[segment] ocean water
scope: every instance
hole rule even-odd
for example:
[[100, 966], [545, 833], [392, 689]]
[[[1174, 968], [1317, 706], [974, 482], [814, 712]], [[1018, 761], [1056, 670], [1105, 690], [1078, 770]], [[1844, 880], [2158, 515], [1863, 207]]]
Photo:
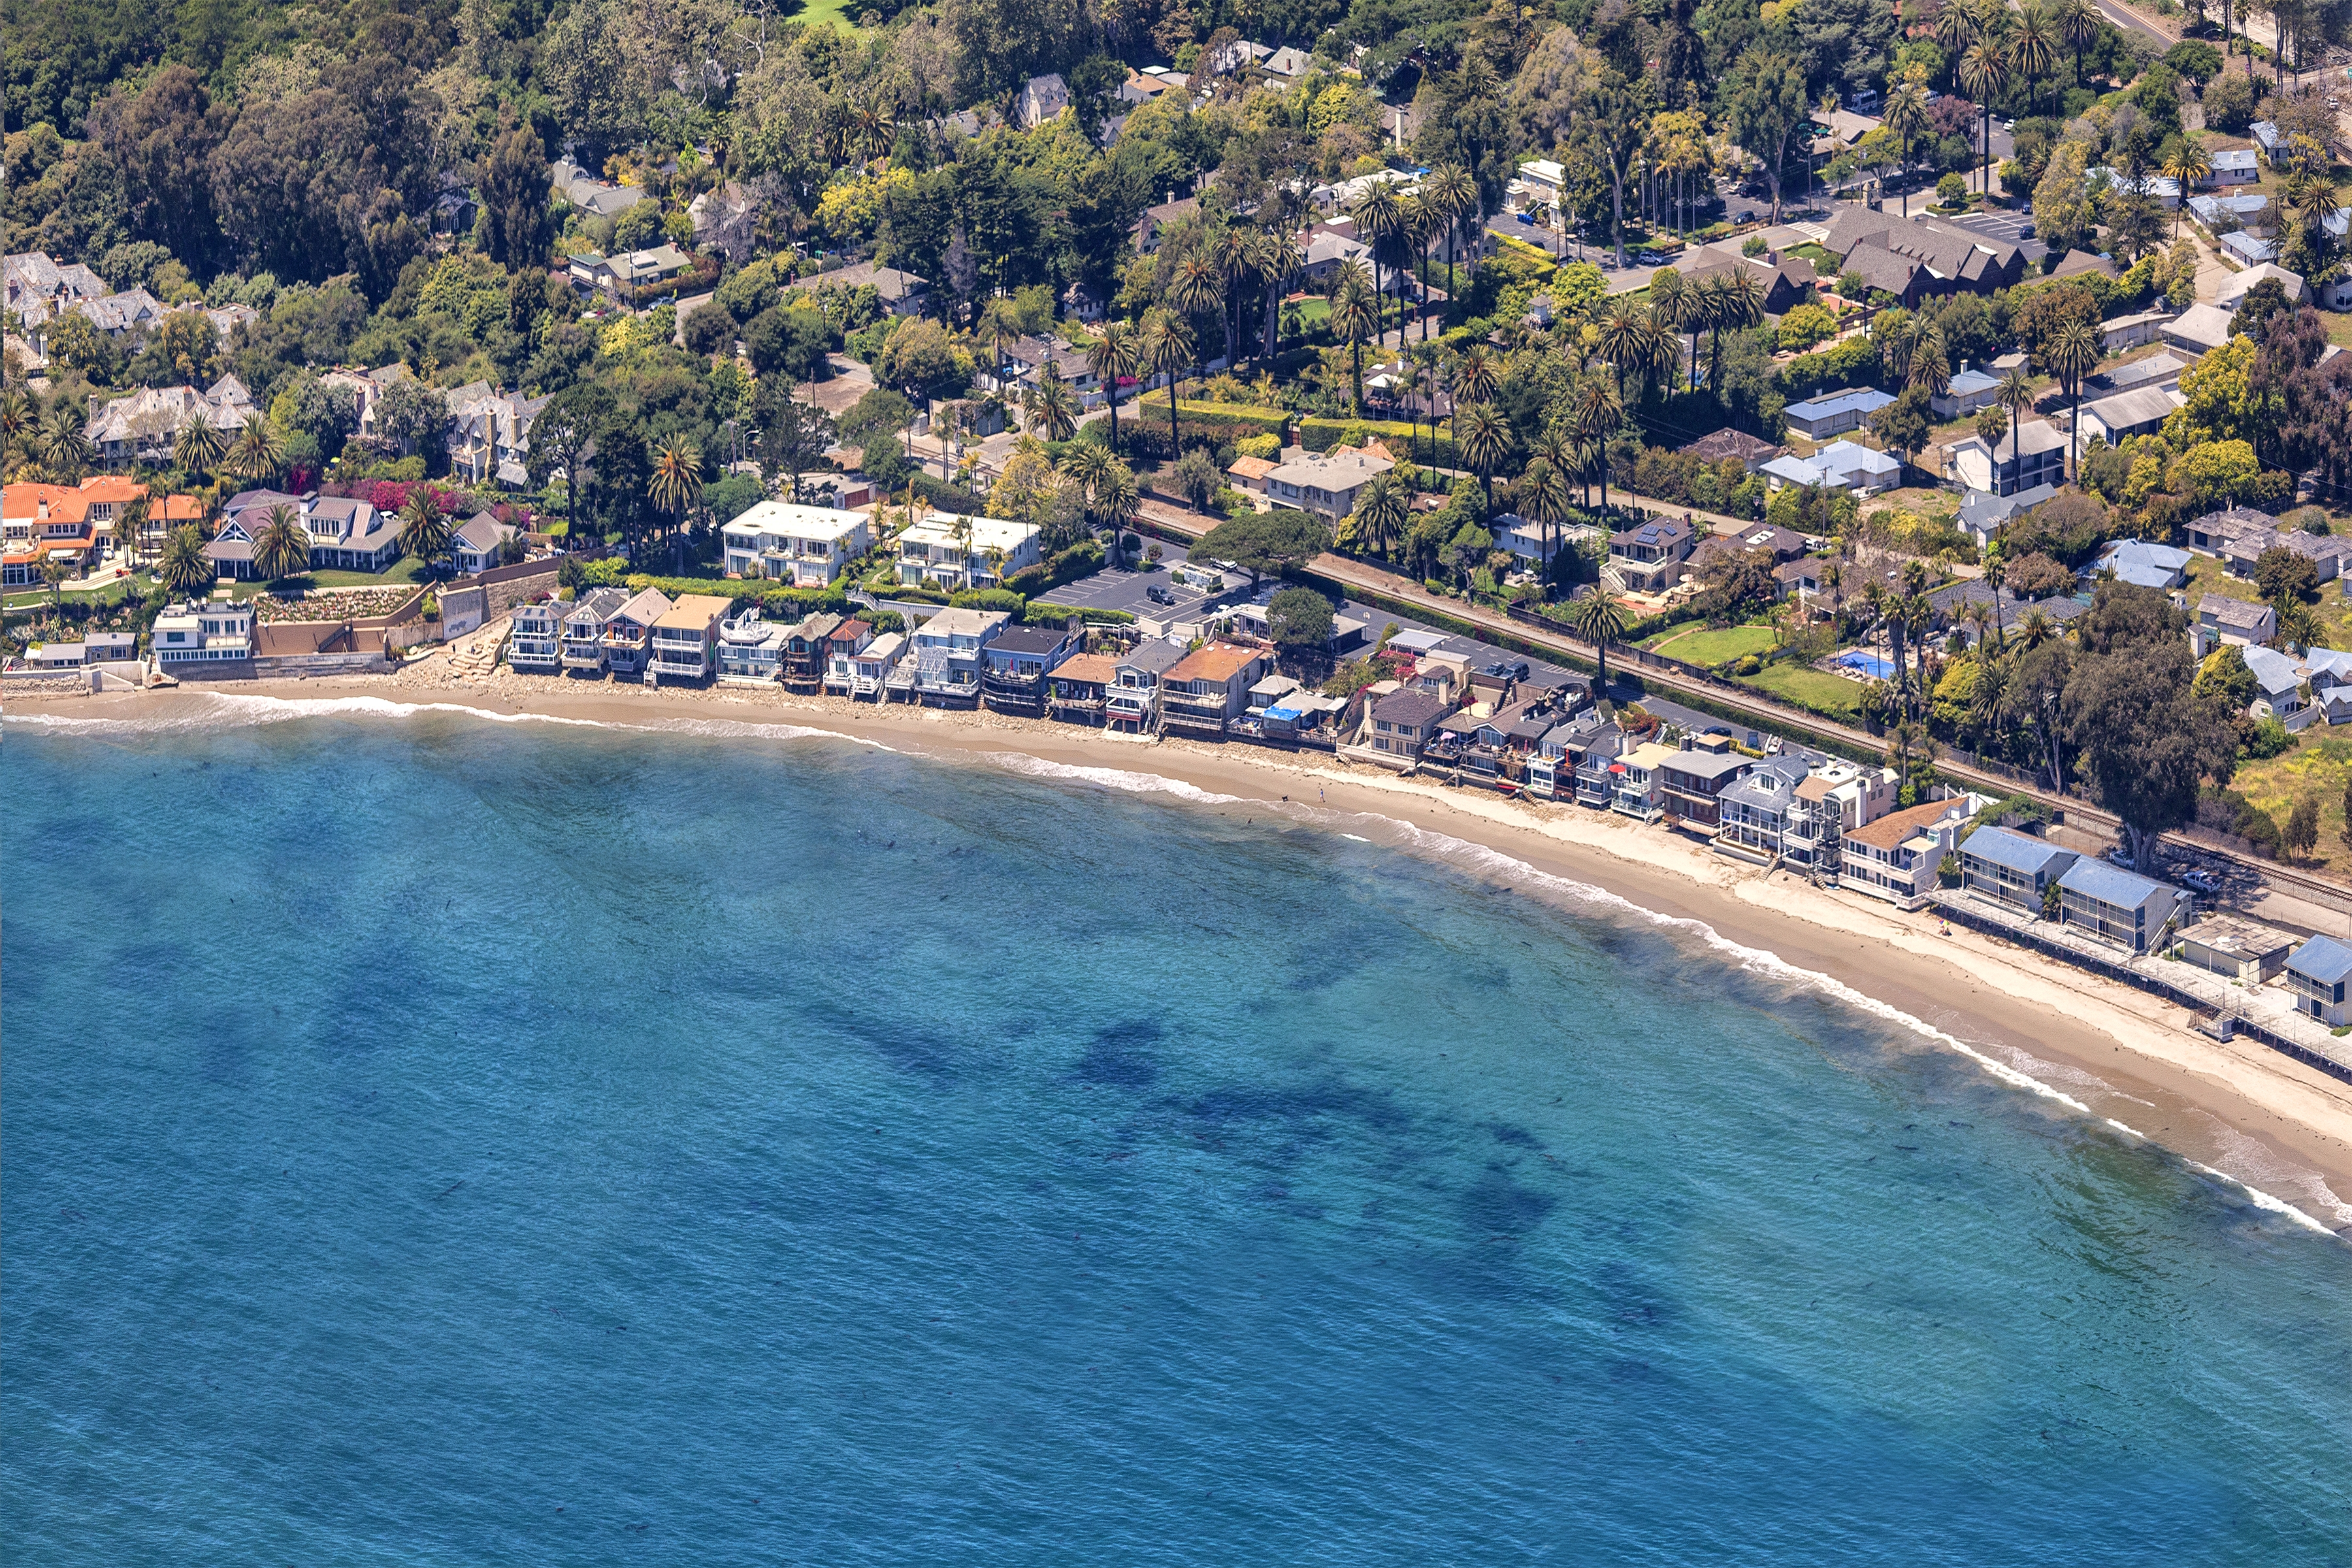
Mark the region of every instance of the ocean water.
[[0, 1559], [22, 1563], [2352, 1563], [2352, 1250], [2253, 1197], [1799, 982], [1746, 970], [1685, 934], [1381, 842], [1374, 825], [1275, 819], [1232, 802], [896, 754], [820, 736], [656, 734], [362, 712], [153, 732], [9, 721], [0, 761], [12, 820], [0, 870], [6, 1091], [0, 1128]]

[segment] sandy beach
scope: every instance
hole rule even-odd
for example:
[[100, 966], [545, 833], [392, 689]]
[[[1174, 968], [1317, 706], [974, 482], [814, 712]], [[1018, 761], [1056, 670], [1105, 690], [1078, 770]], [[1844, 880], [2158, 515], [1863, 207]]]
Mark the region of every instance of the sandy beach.
[[541, 677], [453, 678], [440, 655], [386, 678], [247, 682], [97, 696], [8, 689], [8, 713], [150, 722], [204, 712], [224, 696], [322, 703], [355, 698], [625, 725], [790, 724], [875, 742], [911, 754], [1042, 769], [1109, 770], [1097, 782], [1143, 789], [1164, 778], [1225, 800], [1197, 801], [1192, 809], [1283, 813], [1585, 907], [1609, 896], [1717, 945], [1726, 963], [1791, 971], [1888, 1018], [1916, 1048], [1965, 1051], [2022, 1092], [2051, 1095], [2282, 1203], [2326, 1228], [2352, 1237], [2352, 1088], [2250, 1040], [2223, 1045], [2191, 1031], [2187, 1011], [2015, 947], [1874, 900], [1728, 861], [1689, 836], [1568, 805], [1510, 800], [1307, 753], [1121, 736], [1069, 725], [726, 688], [658, 689]]

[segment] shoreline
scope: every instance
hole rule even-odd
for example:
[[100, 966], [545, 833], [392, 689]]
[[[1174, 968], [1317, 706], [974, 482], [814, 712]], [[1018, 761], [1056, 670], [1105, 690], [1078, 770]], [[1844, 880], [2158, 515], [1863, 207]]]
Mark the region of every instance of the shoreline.
[[451, 677], [437, 655], [387, 677], [233, 682], [104, 695], [10, 691], [10, 713], [142, 722], [220, 697], [322, 704], [366, 698], [392, 708], [444, 706], [485, 717], [632, 727], [696, 721], [794, 726], [934, 759], [1001, 765], [1008, 754], [1028, 760], [1023, 770], [1153, 792], [1165, 781], [1268, 808], [1306, 823], [1439, 859], [1473, 876], [1517, 881], [1549, 900], [1589, 908], [1597, 900], [1724, 949], [1727, 960], [1831, 991], [1932, 1047], [1969, 1055], [1992, 1076], [2163, 1148], [2321, 1228], [2352, 1240], [2352, 1088], [2250, 1040], [2223, 1044], [2190, 1031], [2186, 1010], [1964, 928], [1939, 935], [1937, 918], [1729, 860], [1678, 832], [1585, 809], [1454, 788], [1314, 753], [1142, 737], [991, 713], [876, 706], [749, 688], [662, 689], [536, 676]]

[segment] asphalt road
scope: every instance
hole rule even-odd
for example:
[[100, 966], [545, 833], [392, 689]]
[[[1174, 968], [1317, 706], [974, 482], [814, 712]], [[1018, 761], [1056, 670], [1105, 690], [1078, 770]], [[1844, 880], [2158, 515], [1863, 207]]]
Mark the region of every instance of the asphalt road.
[[[1158, 565], [1134, 571], [1106, 569], [1090, 576], [1050, 590], [1039, 598], [1042, 603], [1064, 606], [1110, 610], [1161, 617], [1195, 607], [1210, 595], [1196, 584], [1174, 583], [1171, 569], [1186, 564], [1188, 552], [1182, 544], [1130, 534], [1130, 551], [1147, 550], [1156, 543], [1163, 555]], [[1173, 606], [1157, 604], [1150, 598], [1150, 589], [1161, 588], [1176, 601]]]

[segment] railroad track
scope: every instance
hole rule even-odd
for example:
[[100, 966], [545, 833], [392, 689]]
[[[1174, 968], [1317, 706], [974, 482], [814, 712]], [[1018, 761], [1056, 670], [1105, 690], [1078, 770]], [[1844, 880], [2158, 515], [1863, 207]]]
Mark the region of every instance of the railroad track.
[[[1359, 601], [1454, 628], [1490, 642], [1559, 661], [1595, 668], [1598, 656], [1591, 645], [1562, 630], [1540, 627], [1479, 605], [1433, 595], [1412, 580], [1347, 557], [1326, 553], [1306, 570]], [[1699, 709], [1735, 718], [1778, 735], [1867, 758], [1883, 752], [1884, 743], [1867, 731], [1674, 670], [1634, 665], [1643, 683]], [[2159, 844], [2222, 860], [2245, 870], [2268, 887], [2339, 912], [2352, 913], [2352, 889], [2199, 838], [2168, 833]], [[1938, 762], [1937, 772], [1965, 786], [1999, 796], [2023, 795], [2064, 814], [2068, 825], [2118, 835], [2116, 816], [2085, 801], [1961, 762]], [[1205, 532], [1208, 521], [1154, 494], [1148, 494], [1137, 526], [1189, 545]]]

